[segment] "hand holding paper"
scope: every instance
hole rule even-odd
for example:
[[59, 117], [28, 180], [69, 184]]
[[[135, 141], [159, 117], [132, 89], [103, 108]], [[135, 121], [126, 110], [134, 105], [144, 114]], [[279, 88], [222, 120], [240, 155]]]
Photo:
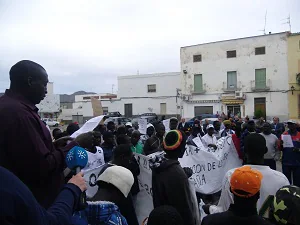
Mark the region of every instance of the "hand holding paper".
[[283, 147], [286, 148], [290, 148], [294, 147], [291, 136], [289, 135], [282, 135], [281, 138], [283, 142]]

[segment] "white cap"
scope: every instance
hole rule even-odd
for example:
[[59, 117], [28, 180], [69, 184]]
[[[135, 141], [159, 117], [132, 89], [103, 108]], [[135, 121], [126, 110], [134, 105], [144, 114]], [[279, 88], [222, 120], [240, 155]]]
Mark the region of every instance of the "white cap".
[[214, 130], [214, 126], [211, 124], [210, 124], [205, 128], [208, 129], [213, 128]]
[[297, 124], [296, 121], [292, 120], [288, 120], [287, 123]]
[[147, 128], [151, 127], [155, 127], [150, 123], [148, 123], [147, 126]]
[[132, 123], [131, 122], [127, 122], [125, 125], [125, 126], [129, 126], [132, 127]]
[[97, 181], [102, 181], [113, 185], [122, 192], [125, 197], [127, 197], [129, 193], [134, 182], [134, 178], [130, 170], [120, 166], [110, 166], [112, 167], [108, 167], [98, 178]]

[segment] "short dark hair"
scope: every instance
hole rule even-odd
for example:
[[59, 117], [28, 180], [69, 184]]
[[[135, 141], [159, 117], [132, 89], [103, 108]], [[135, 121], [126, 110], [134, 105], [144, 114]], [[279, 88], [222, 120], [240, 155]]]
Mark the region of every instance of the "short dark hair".
[[113, 155], [114, 159], [119, 158], [122, 156], [130, 156], [132, 153], [131, 146], [128, 144], [121, 144], [117, 146], [113, 151]]
[[67, 128], [66, 130], [69, 135], [71, 135], [76, 132], [76, 131], [80, 129], [79, 125], [74, 123], [70, 123]]
[[42, 70], [46, 72], [46, 70], [40, 65], [32, 61], [28, 60], [24, 60], [20, 61], [13, 66], [11, 68], [9, 72], [10, 78], [10, 80], [13, 85], [21, 85], [26, 83], [29, 76], [36, 77], [41, 74], [41, 72]]
[[117, 137], [116, 141], [118, 145], [127, 144], [128, 144], [128, 140], [130, 137], [124, 134], [122, 134], [118, 136]]
[[107, 140], [107, 139], [112, 137], [115, 135], [111, 132], [107, 132], [107, 131], [103, 133], [103, 140]]
[[54, 128], [52, 132], [52, 133], [53, 138], [54, 136], [57, 131], [61, 131], [62, 130], [58, 128]]
[[183, 219], [182, 218], [178, 211], [173, 207], [171, 206], [164, 205], [154, 209], [150, 214], [149, 216], [147, 225], [184, 225]]
[[115, 125], [116, 124], [112, 121], [109, 121], [107, 124], [107, 126]]
[[121, 127], [118, 127], [117, 131], [117, 135], [126, 134], [126, 128], [123, 126], [119, 126]]
[[247, 155], [252, 158], [259, 158], [264, 156], [266, 149], [266, 139], [261, 135], [257, 133], [254, 133], [247, 135], [245, 139], [244, 150]]
[[163, 123], [158, 123], [155, 125], [155, 129], [157, 132], [160, 128], [165, 129], [165, 125], [164, 127]]

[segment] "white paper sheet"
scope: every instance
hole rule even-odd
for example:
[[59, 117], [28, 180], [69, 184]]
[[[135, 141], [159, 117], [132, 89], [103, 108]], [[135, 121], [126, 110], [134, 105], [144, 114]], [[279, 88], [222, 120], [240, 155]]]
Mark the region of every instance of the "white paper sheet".
[[93, 131], [99, 124], [103, 119], [106, 116], [102, 115], [100, 116], [98, 116], [91, 119], [86, 122], [81, 128], [71, 135], [71, 138], [75, 138], [81, 134], [86, 133], [90, 131]]
[[294, 147], [291, 136], [289, 135], [282, 135], [281, 138], [283, 142], [283, 147], [286, 148]]
[[142, 134], [146, 134], [147, 128], [147, 120], [145, 119], [138, 119], [139, 132]]
[[165, 127], [165, 129], [166, 133], [170, 131], [170, 119], [166, 119], [168, 120], [163, 120], [162, 122]]
[[204, 149], [204, 146], [200, 138], [201, 137], [197, 137], [193, 139], [192, 139], [194, 143], [195, 143], [198, 148], [203, 149]]

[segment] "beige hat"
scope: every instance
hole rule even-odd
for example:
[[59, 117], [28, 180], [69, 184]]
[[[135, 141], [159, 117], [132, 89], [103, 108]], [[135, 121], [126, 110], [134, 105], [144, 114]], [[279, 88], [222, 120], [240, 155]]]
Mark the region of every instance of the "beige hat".
[[97, 181], [102, 181], [113, 185], [122, 192], [125, 197], [127, 197], [129, 193], [134, 182], [134, 178], [130, 170], [120, 166], [110, 166], [112, 167], [108, 167], [98, 178]]

